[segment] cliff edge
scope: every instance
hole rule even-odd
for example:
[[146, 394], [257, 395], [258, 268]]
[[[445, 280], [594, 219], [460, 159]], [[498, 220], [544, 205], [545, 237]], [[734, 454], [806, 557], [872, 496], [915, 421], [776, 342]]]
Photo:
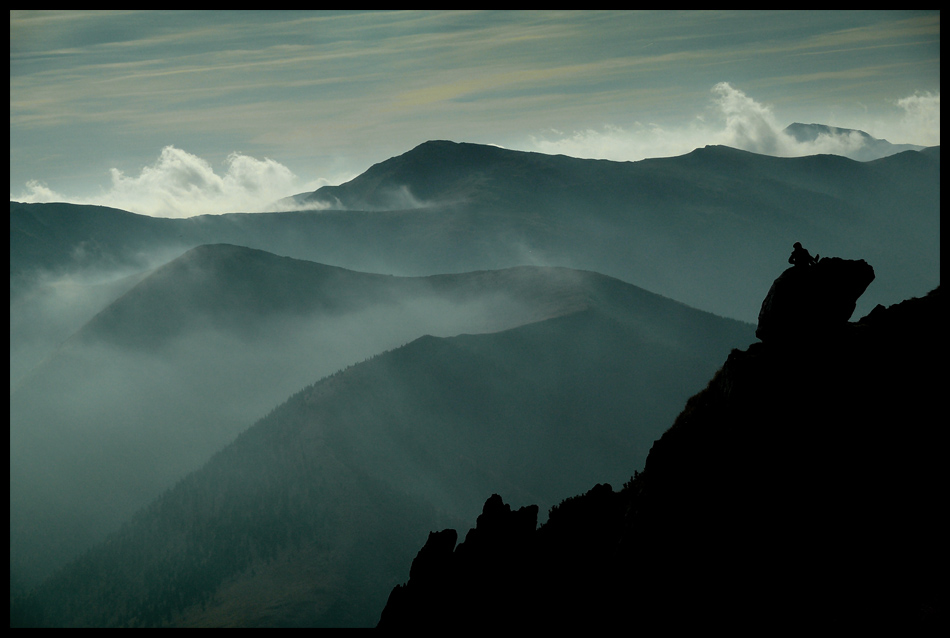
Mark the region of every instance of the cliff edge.
[[456, 629], [616, 629], [676, 630], [719, 627], [766, 632], [789, 628], [921, 630], [944, 622], [946, 606], [937, 583], [944, 570], [945, 525], [940, 511], [945, 500], [942, 400], [946, 321], [940, 288], [925, 296], [873, 311], [858, 322], [836, 319], [830, 331], [813, 325], [797, 339], [769, 338], [732, 353], [705, 389], [691, 398], [670, 429], [655, 442], [642, 471], [619, 490], [602, 484], [553, 508], [546, 524], [536, 527], [536, 510], [512, 512], [499, 495], [492, 495], [474, 529], [457, 548], [455, 531], [433, 533], [414, 563], [408, 584], [396, 586], [380, 619], [379, 628]]

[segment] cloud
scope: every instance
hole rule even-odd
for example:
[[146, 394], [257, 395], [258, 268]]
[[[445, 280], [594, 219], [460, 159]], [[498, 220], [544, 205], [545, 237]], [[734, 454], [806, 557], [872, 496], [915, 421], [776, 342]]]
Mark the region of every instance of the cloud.
[[714, 102], [726, 127], [716, 135], [722, 144], [767, 155], [787, 155], [788, 140], [769, 106], [759, 103], [726, 82], [720, 82], [713, 87]]
[[[712, 87], [708, 111], [695, 115], [693, 120], [678, 127], [653, 123], [636, 123], [629, 127], [605, 126], [600, 129], [589, 128], [568, 133], [551, 129], [544, 135], [530, 137], [530, 149], [546, 153], [620, 161], [635, 161], [651, 157], [664, 157], [680, 155], [706, 145], [723, 145], [762, 154], [785, 157], [819, 154], [834, 154], [858, 158], [867, 141], [858, 132], [823, 134], [811, 141], [800, 141], [783, 131], [787, 123], [780, 123], [771, 106], [756, 100], [727, 82], [721, 82]], [[939, 145], [939, 94], [922, 93], [898, 100], [895, 104], [905, 112], [895, 136], [888, 141], [898, 143], [908, 141], [924, 145]]]
[[533, 150], [549, 154], [562, 154], [574, 157], [604, 159], [619, 161], [635, 161], [650, 157], [660, 157], [684, 154], [696, 148], [696, 137], [689, 129], [674, 131], [655, 123], [646, 123], [636, 122], [632, 127], [626, 128], [606, 124], [600, 129], [589, 128], [568, 133], [554, 129], [549, 129], [544, 136], [531, 136], [530, 141]]
[[298, 179], [288, 168], [271, 159], [260, 160], [238, 153], [231, 153], [226, 160], [226, 169], [222, 175], [217, 174], [208, 161], [173, 146], [165, 146], [155, 164], [143, 168], [138, 176], [128, 176], [118, 169], [111, 169], [112, 188], [100, 198], [102, 203], [148, 215], [168, 217], [185, 217], [198, 214], [260, 211], [278, 199], [292, 193]]
[[929, 92], [919, 93], [898, 100], [896, 105], [905, 112], [899, 124], [900, 131], [903, 135], [921, 145], [935, 146], [940, 144], [940, 96], [939, 91], [935, 94]]
[[15, 197], [11, 194], [11, 200], [13, 200], [30, 203], [42, 203], [62, 201], [66, 201], [65, 197], [49, 188], [43, 183], [36, 180], [29, 180], [25, 185], [26, 189], [19, 196]]
[[116, 168], [111, 169], [111, 186], [98, 195], [78, 198], [61, 195], [35, 179], [27, 182], [25, 190], [18, 196], [11, 195], [12, 200], [31, 202], [65, 201], [109, 206], [141, 214], [162, 217], [188, 217], [201, 214], [218, 214], [232, 212], [256, 212], [285, 210], [289, 203], [278, 203], [282, 198], [319, 187], [322, 183], [306, 184], [284, 165], [267, 157], [262, 160], [236, 152], [227, 156], [223, 173], [217, 173], [208, 161], [174, 146], [165, 146], [155, 163], [142, 168], [138, 175], [128, 175]]

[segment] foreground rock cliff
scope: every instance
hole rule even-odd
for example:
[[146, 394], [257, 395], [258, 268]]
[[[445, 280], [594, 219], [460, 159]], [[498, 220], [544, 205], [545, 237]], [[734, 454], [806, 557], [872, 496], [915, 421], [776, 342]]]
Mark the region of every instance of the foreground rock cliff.
[[537, 528], [537, 507], [512, 511], [497, 494], [489, 498], [475, 528], [457, 545], [456, 531], [433, 532], [413, 563], [408, 584], [394, 588], [378, 627], [452, 630], [466, 628], [563, 629], [567, 628], [694, 629], [718, 626], [759, 632], [783, 629], [920, 629], [944, 621], [946, 608], [936, 582], [945, 572], [943, 393], [945, 389], [944, 308], [939, 288], [926, 296], [874, 311], [856, 323], [835, 320], [827, 331], [810, 326], [806, 338], [789, 338], [788, 325], [742, 351], [734, 350], [707, 388], [692, 398], [670, 429], [654, 444], [643, 470], [619, 491], [603, 484], [552, 509], [548, 522]]

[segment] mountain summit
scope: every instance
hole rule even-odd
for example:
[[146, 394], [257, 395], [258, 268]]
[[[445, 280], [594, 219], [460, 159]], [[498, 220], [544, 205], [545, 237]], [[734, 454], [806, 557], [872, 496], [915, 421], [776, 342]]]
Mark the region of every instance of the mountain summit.
[[[388, 210], [437, 205], [493, 202], [506, 208], [530, 205], [538, 209], [554, 193], [561, 192], [572, 183], [579, 183], [590, 176], [591, 162], [603, 169], [613, 163], [505, 149], [497, 146], [439, 140], [430, 140], [405, 153], [374, 165], [355, 179], [338, 186], [325, 186], [312, 193], [295, 196], [300, 203], [314, 202], [327, 206], [339, 206], [351, 209]], [[521, 184], [521, 191], [530, 191], [531, 197], [512, 189], [512, 183]]]
[[842, 150], [841, 154], [851, 159], [859, 161], [871, 161], [906, 151], [921, 151], [927, 147], [911, 144], [894, 144], [884, 139], [876, 138], [861, 130], [835, 127], [821, 124], [813, 124], [793, 123], [784, 129], [784, 132], [800, 142], [816, 142], [820, 137], [847, 139], [846, 149]]

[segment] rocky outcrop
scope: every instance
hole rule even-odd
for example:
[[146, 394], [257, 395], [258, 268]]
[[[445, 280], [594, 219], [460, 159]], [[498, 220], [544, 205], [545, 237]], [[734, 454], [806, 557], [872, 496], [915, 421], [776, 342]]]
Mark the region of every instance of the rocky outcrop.
[[[480, 517], [477, 526], [498, 531], [487, 546], [512, 548], [503, 561], [472, 551], [463, 567], [458, 548], [444, 565], [445, 578], [411, 580], [393, 593], [379, 626], [391, 628], [499, 628], [539, 631], [582, 629], [672, 632], [721, 628], [742, 632], [768, 633], [824, 628], [902, 634], [927, 631], [946, 621], [946, 603], [939, 585], [945, 571], [945, 525], [939, 504], [946, 501], [943, 423], [944, 307], [939, 289], [925, 297], [878, 309], [859, 321], [837, 326], [835, 339], [798, 340], [795, 347], [770, 339], [733, 352], [705, 389], [691, 398], [670, 429], [654, 444], [643, 470], [618, 492], [605, 485], [563, 502], [536, 532], [522, 526], [505, 542], [501, 529]], [[485, 509], [510, 518], [500, 499], [492, 496]], [[447, 610], [437, 625], [428, 624], [431, 610]], [[430, 552], [445, 557], [445, 549]]]
[[[472, 610], [481, 610], [484, 618], [524, 617], [528, 610], [523, 608], [521, 594], [533, 579], [536, 553], [531, 546], [537, 526], [538, 507], [534, 504], [514, 511], [495, 493], [487, 500], [474, 528], [469, 531], [464, 542], [455, 547], [457, 532], [451, 529], [430, 533], [427, 541], [412, 563], [409, 582], [395, 587], [380, 618], [378, 628], [411, 628], [427, 630], [469, 629], [480, 624], [479, 617], [471, 618]], [[501, 574], [508, 575], [502, 581], [496, 578]]]
[[874, 269], [863, 260], [847, 260], [839, 258], [825, 258], [810, 266], [799, 265], [786, 269], [774, 282], [762, 304], [758, 319], [757, 337], [763, 341], [770, 340], [794, 341], [812, 339], [832, 332], [847, 323], [855, 309], [858, 298], [863, 294], [874, 278]]

